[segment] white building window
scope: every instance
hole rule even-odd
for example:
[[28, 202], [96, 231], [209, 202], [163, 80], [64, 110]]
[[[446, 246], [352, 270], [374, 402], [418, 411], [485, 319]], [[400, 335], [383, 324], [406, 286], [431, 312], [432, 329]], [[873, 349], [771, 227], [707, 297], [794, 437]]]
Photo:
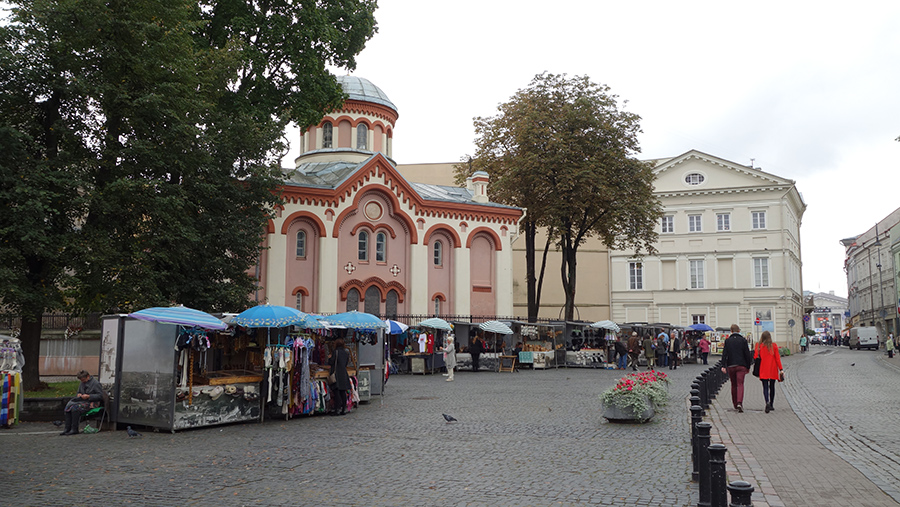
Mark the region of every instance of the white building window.
[[333, 148], [333, 125], [329, 122], [325, 122], [322, 127], [322, 134], [323, 138], [322, 143], [322, 148]]
[[705, 288], [705, 278], [704, 274], [705, 262], [704, 260], [690, 260], [690, 287], [693, 289], [701, 289]]
[[297, 232], [296, 249], [296, 256], [299, 258], [306, 258], [305, 246], [306, 248], [306, 232], [302, 230]]
[[754, 287], [769, 287], [769, 267], [768, 258], [754, 258]]
[[435, 297], [434, 302], [434, 316], [441, 315], [441, 300], [439, 297]]
[[706, 315], [704, 314], [693, 314], [692, 317], [692, 323], [693, 325], [700, 324], [706, 324], [705, 319]]
[[367, 125], [360, 123], [357, 127], [357, 149], [366, 150], [368, 149], [367, 142], [368, 135], [367, 134]]
[[661, 216], [661, 233], [674, 233], [674, 216], [671, 215]]
[[641, 262], [629, 262], [629, 279], [630, 281], [629, 286], [631, 290], [643, 290], [643, 267]]
[[358, 237], [358, 261], [368, 261], [368, 231], [360, 231]]
[[702, 215], [688, 215], [689, 227], [689, 232], [702, 232]]
[[699, 173], [690, 173], [685, 176], [685, 183], [692, 186], [696, 185], [700, 185], [705, 179], [703, 175]]
[[435, 266], [440, 267], [443, 265], [443, 246], [441, 241], [435, 241], [433, 248], [433, 262]]
[[717, 216], [717, 231], [731, 231], [730, 224], [730, 213], [718, 213]]
[[303, 294], [299, 292], [296, 295], [296, 309], [302, 311], [303, 311]]
[[752, 229], [766, 229], [766, 211], [752, 211]]
[[380, 232], [376, 234], [375, 252], [376, 254], [376, 262], [386, 262], [386, 233]]

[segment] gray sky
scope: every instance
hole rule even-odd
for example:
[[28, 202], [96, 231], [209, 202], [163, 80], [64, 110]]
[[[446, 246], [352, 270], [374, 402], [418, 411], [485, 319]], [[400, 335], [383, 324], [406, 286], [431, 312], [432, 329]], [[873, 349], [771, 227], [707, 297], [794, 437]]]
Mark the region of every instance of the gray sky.
[[[671, 157], [695, 149], [742, 164], [750, 164], [796, 182], [808, 206], [801, 229], [804, 289], [847, 295], [840, 239], [864, 232], [900, 205], [896, 190], [900, 150], [900, 64], [900, 3], [887, 1], [819, 2], [577, 1], [470, 1], [380, 0], [376, 16], [380, 30], [359, 56], [356, 76], [367, 78], [382, 89], [398, 107], [399, 117], [394, 133], [393, 152], [397, 163], [453, 162], [474, 151], [473, 117], [496, 115], [496, 108], [543, 71], [589, 76], [628, 103], [623, 108], [642, 116], [641, 159]], [[291, 150], [283, 165], [292, 166], [296, 152]]]

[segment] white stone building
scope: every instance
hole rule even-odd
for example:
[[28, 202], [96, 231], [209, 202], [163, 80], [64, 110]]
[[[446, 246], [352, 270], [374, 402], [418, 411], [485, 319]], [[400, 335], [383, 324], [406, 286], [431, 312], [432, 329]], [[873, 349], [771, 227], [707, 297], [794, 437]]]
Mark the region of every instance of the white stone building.
[[754, 341], [762, 331], [769, 330], [777, 343], [796, 349], [803, 327], [800, 226], [806, 207], [794, 181], [693, 150], [673, 158], [656, 160], [655, 193], [663, 204], [664, 214], [659, 225], [658, 251], [652, 256], [637, 257], [632, 251], [609, 250], [611, 318], [617, 322], [663, 322], [684, 326], [701, 322], [726, 329], [736, 322]]

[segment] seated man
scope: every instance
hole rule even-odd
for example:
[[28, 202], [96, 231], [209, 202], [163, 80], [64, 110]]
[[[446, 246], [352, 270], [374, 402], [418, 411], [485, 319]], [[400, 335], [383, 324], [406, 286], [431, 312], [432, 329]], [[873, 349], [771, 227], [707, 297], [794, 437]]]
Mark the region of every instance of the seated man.
[[81, 415], [92, 408], [96, 407], [103, 400], [102, 391], [102, 387], [99, 382], [94, 378], [86, 370], [81, 370], [76, 376], [81, 382], [78, 388], [76, 396], [67, 403], [65, 410], [65, 431], [59, 434], [65, 436], [78, 434], [78, 428]]

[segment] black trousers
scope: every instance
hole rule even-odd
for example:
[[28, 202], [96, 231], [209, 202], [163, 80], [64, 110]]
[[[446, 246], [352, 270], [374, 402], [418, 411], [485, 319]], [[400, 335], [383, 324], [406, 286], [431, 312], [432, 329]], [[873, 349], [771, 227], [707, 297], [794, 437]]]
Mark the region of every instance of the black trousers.
[[480, 353], [472, 353], [471, 355], [472, 359], [472, 363], [473, 371], [478, 371], [479, 367], [479, 365]]

